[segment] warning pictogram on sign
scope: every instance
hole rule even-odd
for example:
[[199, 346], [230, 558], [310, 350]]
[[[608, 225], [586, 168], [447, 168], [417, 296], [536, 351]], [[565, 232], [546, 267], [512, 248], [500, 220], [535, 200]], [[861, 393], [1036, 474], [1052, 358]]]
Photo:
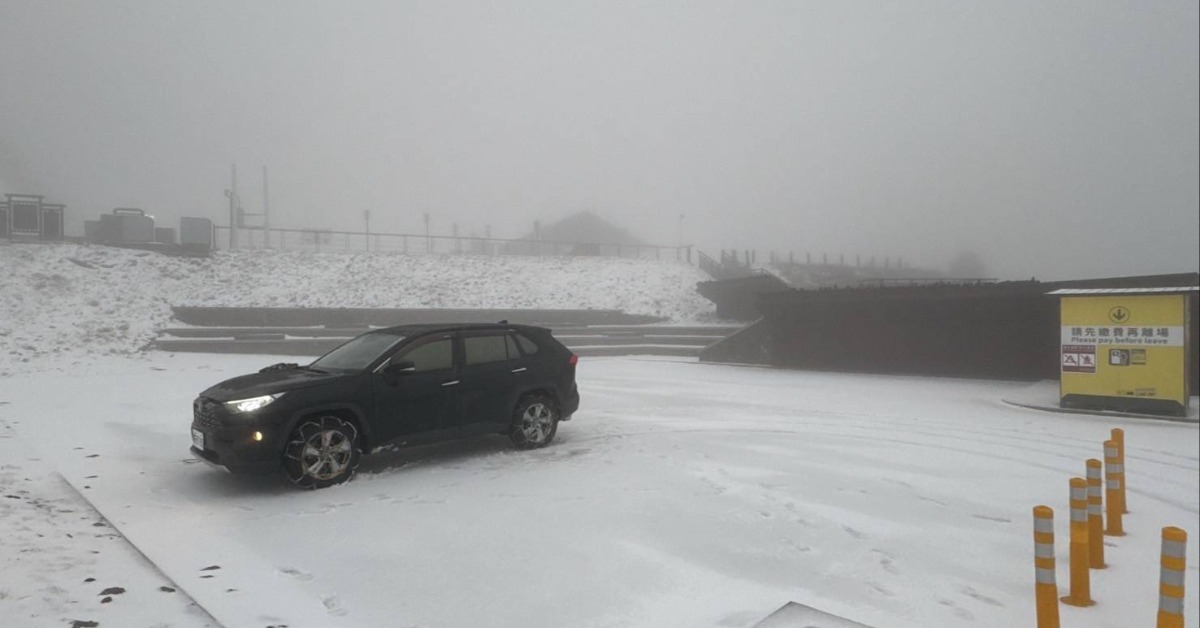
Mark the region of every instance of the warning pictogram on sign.
[[1062, 345], [1062, 372], [1085, 373], [1096, 373], [1095, 353], [1096, 349], [1095, 345]]

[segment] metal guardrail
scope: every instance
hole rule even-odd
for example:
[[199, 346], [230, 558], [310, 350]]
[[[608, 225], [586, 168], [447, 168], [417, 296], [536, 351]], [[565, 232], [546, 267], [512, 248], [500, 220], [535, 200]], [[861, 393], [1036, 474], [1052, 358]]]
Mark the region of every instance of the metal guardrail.
[[[236, 248], [243, 249], [263, 248], [289, 250], [303, 250], [316, 252], [359, 251], [387, 252], [405, 254], [514, 255], [541, 256], [594, 256], [657, 259], [672, 259], [691, 263], [692, 245], [671, 246], [644, 244], [585, 243], [550, 240], [509, 239], [488, 237], [398, 233], [378, 233], [332, 230], [242, 227], [236, 230]], [[214, 240], [217, 248], [230, 249], [230, 227], [214, 225]]]

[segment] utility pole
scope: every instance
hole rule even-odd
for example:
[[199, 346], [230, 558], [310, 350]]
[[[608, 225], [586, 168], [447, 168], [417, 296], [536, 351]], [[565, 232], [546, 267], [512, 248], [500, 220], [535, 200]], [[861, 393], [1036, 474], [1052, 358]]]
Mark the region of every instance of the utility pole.
[[364, 212], [365, 229], [366, 237], [366, 250], [370, 252], [370, 225], [371, 211], [367, 208]]
[[263, 220], [264, 242], [265, 248], [270, 248], [269, 235], [270, 222], [269, 219], [269, 203], [268, 180], [268, 171], [265, 165], [263, 167]]
[[236, 164], [231, 165], [231, 188], [226, 191], [226, 195], [229, 199], [229, 210], [230, 214], [229, 223], [229, 250], [233, 250], [237, 248], [237, 225], [238, 219], [237, 184], [237, 173]]
[[432, 253], [432, 243], [430, 235], [430, 217], [429, 213], [424, 213], [425, 236], [426, 238], [426, 253]]

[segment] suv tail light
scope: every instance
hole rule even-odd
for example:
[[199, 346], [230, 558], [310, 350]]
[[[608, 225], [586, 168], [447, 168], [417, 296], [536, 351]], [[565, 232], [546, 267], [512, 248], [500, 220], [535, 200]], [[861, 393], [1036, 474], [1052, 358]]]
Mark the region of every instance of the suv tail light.
[[568, 361], [568, 365], [573, 366], [577, 365], [578, 361], [578, 356], [572, 353], [569, 358]]

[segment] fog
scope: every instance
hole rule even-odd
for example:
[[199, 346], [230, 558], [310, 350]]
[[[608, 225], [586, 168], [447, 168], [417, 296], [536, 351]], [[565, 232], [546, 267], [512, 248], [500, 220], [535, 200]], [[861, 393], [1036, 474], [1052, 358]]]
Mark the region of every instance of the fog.
[[580, 210], [592, 210], [654, 244], [693, 243], [712, 254], [722, 247], [902, 258], [908, 263], [942, 267], [963, 250], [976, 253], [997, 277], [1047, 279], [1195, 271], [1200, 254], [1198, 9], [1196, 1], [965, 2], [527, 2], [498, 4], [426, 2], [0, 2], [0, 192], [41, 194], [67, 206], [67, 234], [82, 234], [82, 221], [119, 206], [141, 207], [172, 227], [180, 216], [207, 216], [225, 225], [231, 163], [238, 164], [245, 210], [260, 211], [262, 168], [269, 167], [272, 225], [360, 230], [368, 208], [374, 232], [421, 232], [426, 212], [435, 231], [515, 236]]

